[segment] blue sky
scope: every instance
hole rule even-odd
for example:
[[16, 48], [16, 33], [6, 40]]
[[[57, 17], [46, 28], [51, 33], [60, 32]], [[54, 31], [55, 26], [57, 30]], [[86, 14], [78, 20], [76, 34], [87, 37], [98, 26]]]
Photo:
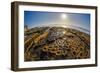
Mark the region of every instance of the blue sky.
[[36, 26], [51, 25], [57, 25], [55, 24], [62, 25], [63, 24], [76, 26], [81, 27], [85, 29], [90, 30], [90, 14], [76, 13], [71, 13], [57, 12], [46, 12], [32, 11], [24, 11], [24, 25], [26, 25], [30, 28], [32, 28]]

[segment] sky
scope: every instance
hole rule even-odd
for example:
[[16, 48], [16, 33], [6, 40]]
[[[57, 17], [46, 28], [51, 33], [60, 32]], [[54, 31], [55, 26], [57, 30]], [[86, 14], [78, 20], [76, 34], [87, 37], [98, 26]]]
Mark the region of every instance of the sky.
[[57, 12], [45, 12], [41, 11], [43, 12], [37, 11], [24, 11], [24, 25], [26, 25], [30, 28], [42, 26], [67, 26], [72, 25], [70, 26], [75, 26], [83, 28], [87, 30], [90, 30], [90, 14], [76, 13], [71, 13]]

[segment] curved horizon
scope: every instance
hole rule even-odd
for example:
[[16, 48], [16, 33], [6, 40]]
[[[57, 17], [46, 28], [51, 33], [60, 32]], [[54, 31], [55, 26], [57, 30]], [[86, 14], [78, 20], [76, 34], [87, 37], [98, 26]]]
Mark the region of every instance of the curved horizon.
[[54, 26], [58, 27], [57, 26], [63, 27], [62, 26], [70, 27], [68, 26], [79, 29], [84, 30], [86, 31], [87, 29], [90, 33], [90, 14], [78, 13], [72, 13], [58, 12], [45, 12], [41, 11], [43, 12], [37, 11], [24, 11], [24, 25], [26, 25], [30, 28], [37, 27], [46, 26], [50, 26], [50, 27]]

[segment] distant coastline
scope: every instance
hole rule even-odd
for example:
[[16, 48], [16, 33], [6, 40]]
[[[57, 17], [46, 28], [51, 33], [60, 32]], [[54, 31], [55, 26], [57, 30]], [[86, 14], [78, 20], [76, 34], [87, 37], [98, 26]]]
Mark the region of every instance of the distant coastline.
[[75, 29], [85, 33], [90, 34], [90, 31], [84, 28], [77, 26], [69, 25], [61, 24], [63, 25], [59, 24], [61, 25], [56, 24], [52, 24], [50, 25], [44, 25], [38, 26], [34, 26], [31, 28], [30, 29], [37, 27], [57, 27], [70, 28]]

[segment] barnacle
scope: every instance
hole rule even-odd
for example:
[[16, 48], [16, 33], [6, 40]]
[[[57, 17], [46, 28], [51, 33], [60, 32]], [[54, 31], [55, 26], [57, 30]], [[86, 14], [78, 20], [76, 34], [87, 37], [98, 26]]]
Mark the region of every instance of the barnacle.
[[29, 30], [30, 31], [25, 32], [25, 37], [24, 41], [25, 39], [24, 48], [24, 60], [27, 61], [34, 61], [47, 60], [51, 60], [66, 59], [83, 59], [90, 58], [90, 35], [84, 32], [82, 32], [78, 30], [70, 28], [56, 27], [36, 27]]

